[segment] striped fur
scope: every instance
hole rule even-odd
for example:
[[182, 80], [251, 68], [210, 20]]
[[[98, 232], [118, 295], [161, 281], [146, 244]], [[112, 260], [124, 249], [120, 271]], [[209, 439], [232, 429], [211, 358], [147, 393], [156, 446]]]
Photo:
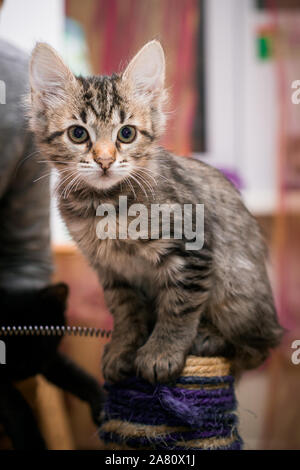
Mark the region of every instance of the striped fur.
[[[75, 78], [53, 50], [45, 45], [38, 45], [33, 54], [31, 65], [31, 125], [41, 151], [60, 172], [58, 190], [60, 211], [73, 238], [98, 274], [104, 289], [107, 304], [114, 317], [114, 330], [111, 343], [106, 346], [103, 358], [103, 372], [107, 380], [116, 381], [133, 372], [137, 372], [150, 381], [168, 382], [178, 376], [183, 367], [187, 354], [231, 357], [235, 370], [256, 367], [265, 359], [270, 349], [279, 343], [282, 331], [278, 323], [265, 266], [266, 250], [256, 222], [244, 206], [237, 191], [217, 170], [201, 162], [173, 155], [159, 146], [159, 139], [163, 132], [165, 120], [163, 109], [165, 94], [163, 87], [164, 63], [160, 46], [155, 41], [144, 47], [152, 49], [161, 68], [160, 76], [151, 82], [136, 87], [136, 69], [143, 64], [143, 52], [134, 59], [123, 74], [106, 77]], [[144, 239], [132, 240], [99, 240], [96, 235], [97, 222], [96, 209], [100, 203], [113, 203], [117, 209], [119, 195], [128, 196], [128, 204], [138, 202], [150, 208], [151, 203], [205, 204], [205, 241], [202, 250], [190, 251], [185, 250], [185, 240]], [[115, 143], [115, 160], [107, 175], [103, 174], [93, 158], [94, 144], [103, 140]], [[67, 136], [67, 129], [73, 125], [81, 125], [89, 131], [90, 139], [82, 145], [74, 145]], [[116, 139], [118, 129], [125, 124], [135, 125], [138, 137], [130, 144], [123, 144]]]

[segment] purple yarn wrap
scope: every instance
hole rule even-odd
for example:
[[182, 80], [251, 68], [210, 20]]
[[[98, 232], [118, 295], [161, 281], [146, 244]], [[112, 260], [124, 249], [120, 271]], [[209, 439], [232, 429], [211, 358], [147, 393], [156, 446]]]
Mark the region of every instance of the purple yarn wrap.
[[[181, 446], [176, 446], [176, 442], [190, 441], [212, 438], [229, 438], [233, 436], [237, 437], [225, 447], [221, 446], [217, 449], [241, 449], [242, 443], [237, 431], [236, 400], [234, 390], [234, 381], [232, 376], [225, 376], [221, 377], [181, 377], [176, 384], [216, 385], [220, 388], [199, 388], [191, 389], [161, 384], [152, 385], [139, 378], [134, 377], [117, 384], [105, 384], [108, 395], [104, 411], [105, 417], [103, 423], [113, 420], [150, 426], [165, 425], [171, 427], [184, 427], [185, 431], [175, 430], [166, 434], [150, 439], [146, 436], [126, 436], [126, 445], [133, 448], [150, 447], [157, 450], [168, 450], [185, 449]], [[124, 437], [116, 432], [107, 432], [100, 428], [100, 438], [105, 442], [124, 443]]]

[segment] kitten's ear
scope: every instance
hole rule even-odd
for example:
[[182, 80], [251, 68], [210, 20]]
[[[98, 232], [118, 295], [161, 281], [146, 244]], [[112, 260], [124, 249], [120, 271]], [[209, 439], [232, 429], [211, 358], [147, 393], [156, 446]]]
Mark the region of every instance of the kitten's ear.
[[154, 40], [147, 43], [136, 55], [129, 64], [123, 74], [123, 79], [129, 82], [138, 93], [154, 95], [160, 94], [163, 90], [165, 77], [165, 57], [163, 49], [161, 45], [158, 41]]
[[66, 93], [74, 87], [76, 83], [75, 77], [56, 52], [52, 47], [45, 43], [37, 43], [32, 53], [30, 64], [30, 82], [33, 93], [38, 95], [40, 100], [49, 105], [59, 102], [66, 98]]

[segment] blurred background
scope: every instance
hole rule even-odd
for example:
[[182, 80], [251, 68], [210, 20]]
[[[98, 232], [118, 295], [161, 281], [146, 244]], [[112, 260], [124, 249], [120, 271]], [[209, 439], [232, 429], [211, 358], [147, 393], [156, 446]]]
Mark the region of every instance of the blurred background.
[[[269, 270], [281, 322], [288, 330], [283, 344], [261, 369], [245, 374], [237, 386], [241, 432], [247, 449], [300, 449], [300, 366], [291, 362], [291, 343], [300, 336], [300, 105], [292, 102], [293, 82], [300, 79], [300, 0], [84, 0], [25, 0], [5, 0], [0, 19], [0, 36], [29, 53], [37, 40], [46, 41], [57, 49], [76, 74], [106, 74], [121, 71], [142, 45], [153, 38], [161, 40], [167, 56], [167, 85], [170, 91], [169, 124], [163, 144], [174, 153], [202, 159], [222, 170], [241, 190], [246, 205], [257, 218], [267, 239], [270, 252]], [[76, 249], [60, 219], [53, 199], [51, 220], [53, 249], [56, 265], [55, 278], [69, 283], [71, 290], [68, 313], [69, 324], [112, 328], [112, 320], [105, 306], [101, 289], [95, 276]], [[68, 409], [65, 426], [68, 430], [69, 439], [60, 439], [59, 448], [99, 448], [99, 444], [86, 407], [73, 397], [64, 395], [62, 404]], [[72, 357], [100, 380], [100, 356], [105, 340], [65, 338], [63, 347]]]

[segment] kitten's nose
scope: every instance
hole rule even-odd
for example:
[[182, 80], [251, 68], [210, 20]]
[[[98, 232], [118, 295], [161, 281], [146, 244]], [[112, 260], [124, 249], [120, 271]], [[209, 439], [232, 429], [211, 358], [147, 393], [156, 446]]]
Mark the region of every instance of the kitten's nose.
[[96, 163], [99, 164], [104, 171], [106, 171], [116, 159], [116, 150], [115, 146], [112, 142], [108, 141], [100, 141], [95, 143], [93, 147], [93, 158]]

